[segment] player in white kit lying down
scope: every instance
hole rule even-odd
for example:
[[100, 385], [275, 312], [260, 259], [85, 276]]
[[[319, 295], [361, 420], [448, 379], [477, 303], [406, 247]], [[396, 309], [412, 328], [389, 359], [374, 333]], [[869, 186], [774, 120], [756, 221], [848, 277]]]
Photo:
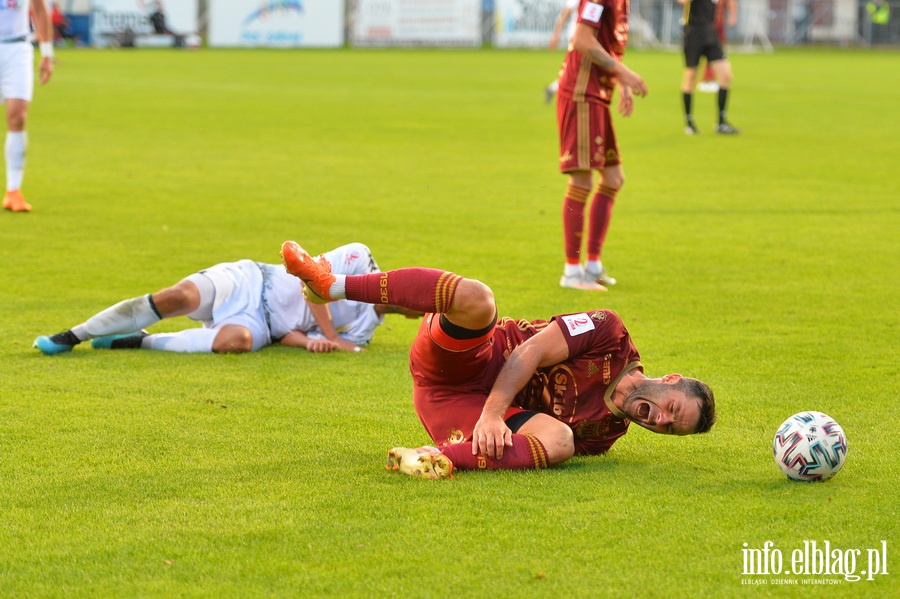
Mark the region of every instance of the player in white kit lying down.
[[[386, 313], [402, 313], [410, 317], [421, 316], [417, 313], [387, 305], [374, 305], [344, 300], [327, 306], [311, 304], [304, 300], [301, 281], [287, 273], [281, 264], [267, 264], [245, 259], [216, 265], [188, 276], [175, 285], [154, 293], [122, 301], [94, 315], [84, 322], [58, 334], [38, 337], [33, 343], [43, 354], [52, 355], [70, 351], [74, 346], [91, 338], [94, 349], [150, 349], [179, 352], [236, 353], [255, 351], [273, 343], [304, 348], [313, 352], [328, 352], [334, 350], [360, 351], [371, 339]], [[336, 272], [349, 275], [379, 272], [378, 267], [368, 247], [360, 243], [352, 243], [324, 253]], [[193, 328], [173, 333], [148, 334], [144, 329], [162, 319], [184, 315], [203, 324], [202, 328]]]

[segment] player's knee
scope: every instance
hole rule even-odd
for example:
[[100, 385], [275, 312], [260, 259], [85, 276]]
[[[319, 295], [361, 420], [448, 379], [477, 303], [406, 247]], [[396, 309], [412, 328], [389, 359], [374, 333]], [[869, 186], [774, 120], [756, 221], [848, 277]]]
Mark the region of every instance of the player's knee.
[[570, 427], [564, 423], [546, 414], [536, 414], [518, 429], [518, 434], [529, 434], [534, 436], [540, 441], [547, 453], [548, 461], [550, 465], [558, 464], [564, 462], [573, 456], [575, 452], [574, 435]]
[[213, 345], [213, 351], [217, 353], [242, 353], [252, 351], [253, 343], [252, 333], [246, 327], [238, 326], [227, 326], [220, 330], [215, 339]]
[[558, 423], [562, 426], [555, 426], [552, 431], [548, 431], [548, 437], [544, 443], [548, 454], [548, 461], [551, 465], [561, 463], [571, 458], [574, 454], [575, 449], [574, 444], [574, 436], [571, 428], [563, 423]]
[[19, 110], [8, 111], [7, 118], [7, 126], [10, 131], [24, 131], [26, 123], [26, 112]]
[[177, 285], [167, 288], [155, 293], [151, 296], [154, 304], [159, 312], [164, 317], [183, 314], [193, 309], [197, 300], [196, 293], [181, 283]]
[[465, 315], [469, 328], [479, 328], [490, 325], [496, 315], [496, 306], [492, 290], [482, 282], [472, 279], [463, 279], [457, 287], [452, 304], [452, 309], [455, 314]]
[[569, 184], [576, 187], [590, 190], [593, 185], [593, 178], [591, 170], [584, 170], [582, 171], [574, 171], [569, 174]]
[[609, 176], [605, 176], [603, 181], [604, 185], [612, 189], [617, 193], [621, 190], [625, 182], [625, 178], [623, 173], [618, 172]]

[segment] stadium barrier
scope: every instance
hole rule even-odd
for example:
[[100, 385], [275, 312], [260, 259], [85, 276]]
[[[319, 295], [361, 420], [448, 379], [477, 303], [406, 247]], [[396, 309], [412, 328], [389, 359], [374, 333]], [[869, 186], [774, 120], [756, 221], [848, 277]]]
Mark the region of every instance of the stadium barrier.
[[[168, 24], [174, 35], [202, 34], [209, 46], [323, 47], [422, 46], [477, 47], [482, 45], [503, 48], [525, 47], [546, 48], [563, 0], [329, 0], [173, 0], [164, 4]], [[774, 45], [818, 44], [867, 46], [900, 45], [900, 0], [737, 0], [739, 9], [738, 24], [727, 31], [731, 50], [771, 50]], [[67, 0], [60, 3], [71, 20], [79, 25], [78, 39], [99, 47], [134, 38], [135, 45], [155, 45], [162, 41], [144, 37], [153, 35], [149, 15], [154, 0]], [[655, 47], [673, 50], [680, 48], [682, 7], [674, 0], [631, 0], [630, 47]]]

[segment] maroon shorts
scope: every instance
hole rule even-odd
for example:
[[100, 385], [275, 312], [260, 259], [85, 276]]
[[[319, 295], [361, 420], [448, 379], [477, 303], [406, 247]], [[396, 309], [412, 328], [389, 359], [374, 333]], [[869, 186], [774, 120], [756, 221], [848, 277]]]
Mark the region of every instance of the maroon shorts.
[[[439, 445], [451, 444], [470, 440], [475, 425], [481, 415], [487, 397], [500, 370], [505, 362], [502, 346], [494, 343], [494, 330], [479, 338], [464, 340], [453, 339], [441, 330], [439, 314], [427, 314], [410, 350], [410, 368], [414, 382], [413, 401], [417, 415], [433, 441]], [[524, 411], [520, 408], [511, 407], [505, 417]]]
[[582, 170], [598, 170], [608, 166], [613, 166], [621, 163], [609, 107], [602, 103], [579, 102], [566, 98], [559, 97], [557, 104], [557, 116], [560, 144], [560, 172], [565, 173]]

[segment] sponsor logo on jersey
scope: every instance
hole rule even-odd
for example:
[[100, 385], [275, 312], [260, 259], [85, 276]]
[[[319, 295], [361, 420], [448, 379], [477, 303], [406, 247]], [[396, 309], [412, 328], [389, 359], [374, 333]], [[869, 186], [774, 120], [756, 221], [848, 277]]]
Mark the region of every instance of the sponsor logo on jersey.
[[602, 322], [606, 320], [607, 315], [606, 312], [602, 311], [595, 311], [591, 313], [591, 318], [598, 321], [598, 322]]
[[593, 320], [585, 313], [571, 315], [563, 316], [562, 319], [566, 326], [571, 336], [576, 336], [590, 331], [596, 329]]
[[573, 371], [567, 366], [561, 364], [554, 367], [549, 374], [549, 380], [551, 395], [551, 411], [554, 416], [561, 417], [570, 415], [565, 413], [566, 401], [567, 395], [577, 399], [578, 395], [577, 383]]
[[595, 23], [599, 23], [603, 10], [603, 6], [596, 4], [599, 0], [592, 0], [585, 4], [582, 10], [581, 17], [583, 20]]

